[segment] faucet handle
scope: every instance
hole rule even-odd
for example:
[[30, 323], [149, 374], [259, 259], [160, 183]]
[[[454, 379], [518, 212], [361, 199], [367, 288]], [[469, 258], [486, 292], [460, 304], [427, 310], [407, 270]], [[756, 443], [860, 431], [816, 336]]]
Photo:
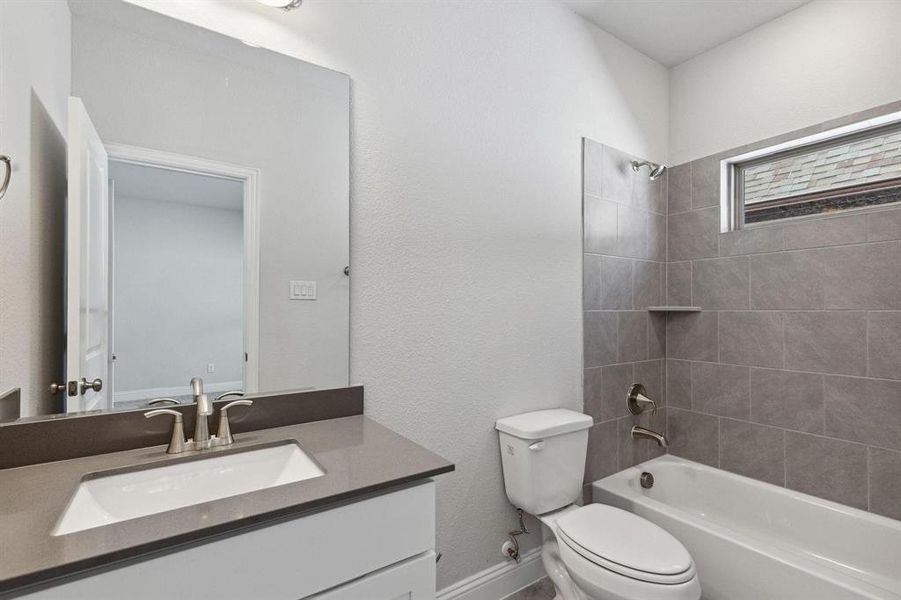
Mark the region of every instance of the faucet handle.
[[168, 454], [177, 454], [186, 451], [186, 445], [184, 435], [183, 416], [181, 412], [171, 409], [156, 409], [144, 413], [145, 418], [149, 418], [164, 415], [171, 415], [175, 417], [171, 436], [167, 451]]
[[227, 411], [234, 406], [251, 406], [254, 402], [251, 400], [242, 399], [233, 401], [227, 404], [220, 409], [219, 424], [218, 423], [217, 437], [218, 443], [225, 445], [233, 443], [233, 435], [231, 434]]
[[642, 414], [649, 405], [652, 410], [652, 415], [656, 415], [658, 408], [657, 403], [653, 400], [646, 396], [646, 391], [643, 385], [639, 383], [635, 383], [630, 387], [627, 399], [628, 408], [631, 414], [636, 415]]
[[166, 397], [160, 397], [152, 400], [148, 402], [148, 406], [167, 406], [178, 405], [179, 403], [178, 401], [172, 398]]

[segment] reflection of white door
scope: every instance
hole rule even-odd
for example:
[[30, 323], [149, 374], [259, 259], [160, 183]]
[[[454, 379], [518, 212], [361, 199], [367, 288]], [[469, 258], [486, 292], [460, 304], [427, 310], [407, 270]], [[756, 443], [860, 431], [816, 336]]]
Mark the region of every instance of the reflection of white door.
[[66, 361], [67, 397], [66, 412], [110, 408], [107, 384], [108, 376], [108, 258], [109, 232], [108, 161], [106, 151], [80, 99], [70, 96], [68, 121], [67, 278], [67, 355]]

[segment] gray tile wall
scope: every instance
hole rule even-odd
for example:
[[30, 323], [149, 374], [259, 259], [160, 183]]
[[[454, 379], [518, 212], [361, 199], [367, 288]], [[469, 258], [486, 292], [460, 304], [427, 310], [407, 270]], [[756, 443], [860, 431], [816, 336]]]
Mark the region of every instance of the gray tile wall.
[[628, 412], [626, 402], [628, 390], [633, 382], [643, 382], [650, 395], [664, 405], [665, 315], [647, 312], [646, 307], [661, 304], [665, 301], [667, 194], [666, 176], [651, 183], [647, 169], [635, 174], [629, 164], [634, 157], [618, 150], [586, 139], [583, 143], [584, 213], [583, 313], [584, 319], [584, 410], [596, 421], [590, 432], [585, 481], [590, 482], [657, 455], [661, 451], [647, 440], [632, 440], [629, 433], [633, 423], [664, 431], [666, 424], [666, 408], [654, 416], [633, 417]]
[[[702, 313], [668, 315], [666, 325], [665, 387], [671, 453], [765, 481], [901, 519], [901, 208], [886, 207], [868, 212], [811, 218], [728, 233], [719, 232], [719, 160], [753, 148], [747, 147], [670, 168], [668, 176], [668, 228], [665, 303], [701, 305]], [[769, 139], [755, 145], [762, 148], [775, 142]]]

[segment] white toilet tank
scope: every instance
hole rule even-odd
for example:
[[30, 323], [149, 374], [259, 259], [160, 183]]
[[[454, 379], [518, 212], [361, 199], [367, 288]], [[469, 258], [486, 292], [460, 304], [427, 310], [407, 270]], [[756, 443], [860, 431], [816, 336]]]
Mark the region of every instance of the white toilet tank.
[[499, 438], [506, 492], [509, 499], [514, 506], [534, 515], [540, 515], [566, 506], [574, 502], [581, 494], [587, 450], [588, 430], [593, 424], [592, 418], [587, 415], [566, 409], [550, 409], [516, 415], [500, 419], [496, 422]]

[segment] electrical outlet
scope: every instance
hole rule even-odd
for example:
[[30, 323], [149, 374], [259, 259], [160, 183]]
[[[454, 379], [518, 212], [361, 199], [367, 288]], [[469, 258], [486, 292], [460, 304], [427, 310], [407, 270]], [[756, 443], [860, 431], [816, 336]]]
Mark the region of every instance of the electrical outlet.
[[317, 300], [317, 281], [311, 281], [291, 280], [289, 288], [289, 299], [294, 300]]
[[215, 371], [215, 364], [213, 363], [208, 363], [207, 366], [207, 373], [214, 373]]

